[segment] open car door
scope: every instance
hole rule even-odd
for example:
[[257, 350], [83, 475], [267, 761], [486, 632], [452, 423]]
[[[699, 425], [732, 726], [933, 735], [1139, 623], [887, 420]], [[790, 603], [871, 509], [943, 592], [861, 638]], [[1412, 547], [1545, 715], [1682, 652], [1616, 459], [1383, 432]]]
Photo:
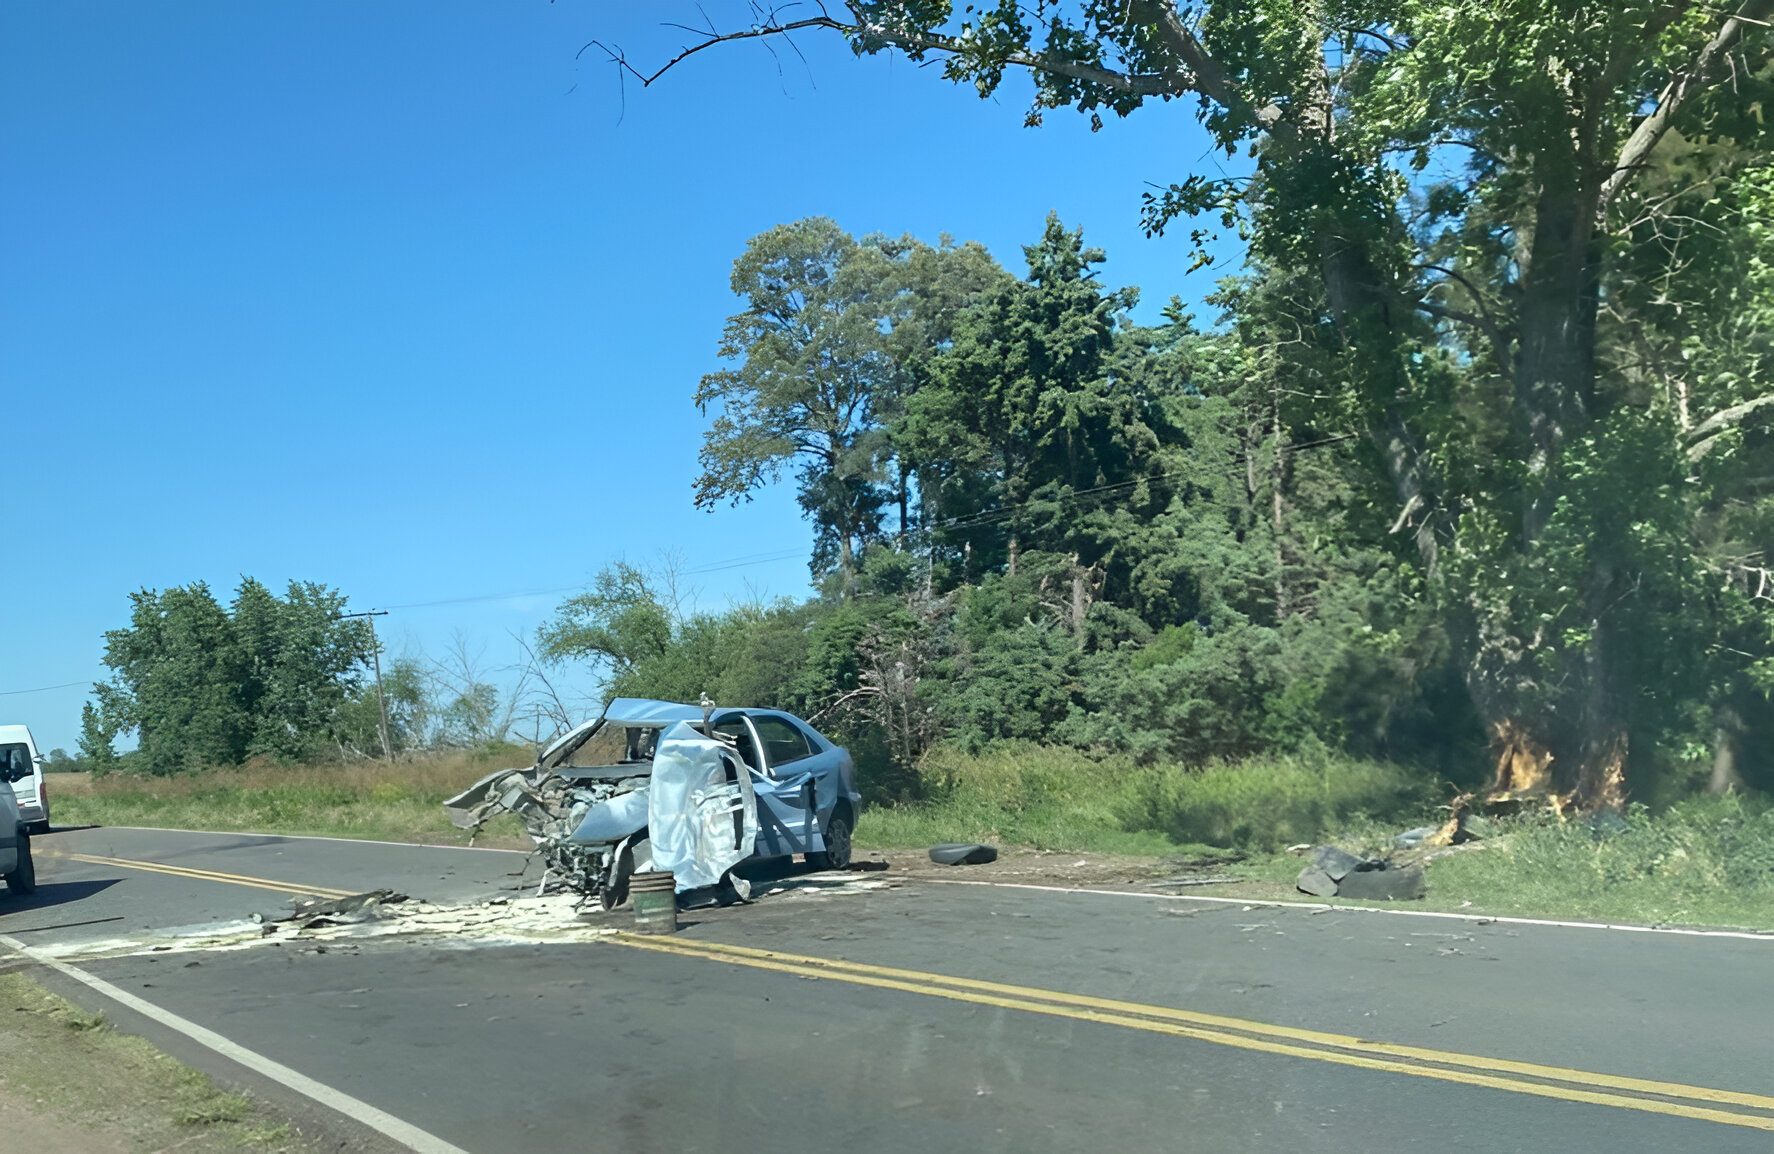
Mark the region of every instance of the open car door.
[[648, 828], [654, 869], [672, 871], [678, 892], [717, 884], [732, 866], [752, 855], [758, 834], [757, 802], [749, 772], [732, 748], [700, 733], [685, 722], [675, 723], [661, 735], [653, 761], [648, 800]]

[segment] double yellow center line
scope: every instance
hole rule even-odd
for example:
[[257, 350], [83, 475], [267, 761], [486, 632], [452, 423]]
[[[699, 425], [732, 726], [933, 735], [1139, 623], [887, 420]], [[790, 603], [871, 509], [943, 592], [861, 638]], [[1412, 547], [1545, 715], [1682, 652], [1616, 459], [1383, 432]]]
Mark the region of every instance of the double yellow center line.
[[[751, 968], [1144, 1031], [1260, 1052], [1543, 1097], [1774, 1131], [1774, 1097], [1402, 1045], [1175, 1008], [939, 974], [688, 939], [619, 933], [602, 939], [625, 947]], [[69, 853], [70, 860], [298, 895], [345, 897], [355, 892], [139, 860]]]
[[349, 897], [360, 891], [284, 883], [243, 875], [129, 859], [74, 853], [62, 854], [66, 859], [92, 864], [118, 867], [189, 879], [215, 882], [260, 889], [290, 895], [312, 895], [331, 898]]
[[765, 970], [1146, 1031], [1273, 1054], [1539, 1096], [1774, 1131], [1774, 1097], [1649, 1080], [1388, 1043], [1173, 1008], [937, 974], [699, 941], [624, 934], [603, 939], [633, 948]]

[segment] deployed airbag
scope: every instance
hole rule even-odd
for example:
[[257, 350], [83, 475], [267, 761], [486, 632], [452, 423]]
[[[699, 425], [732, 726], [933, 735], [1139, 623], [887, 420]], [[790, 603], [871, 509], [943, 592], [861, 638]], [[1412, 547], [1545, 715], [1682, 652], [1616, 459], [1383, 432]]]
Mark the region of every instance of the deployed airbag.
[[752, 855], [758, 830], [756, 805], [749, 774], [731, 748], [694, 730], [688, 723], [678, 722], [662, 733], [654, 758], [648, 794], [647, 819], [654, 869], [672, 871], [678, 892], [717, 884], [732, 866]]
[[614, 843], [646, 827], [649, 819], [649, 788], [643, 787], [598, 803], [590, 809], [569, 840], [576, 843], [599, 844]]

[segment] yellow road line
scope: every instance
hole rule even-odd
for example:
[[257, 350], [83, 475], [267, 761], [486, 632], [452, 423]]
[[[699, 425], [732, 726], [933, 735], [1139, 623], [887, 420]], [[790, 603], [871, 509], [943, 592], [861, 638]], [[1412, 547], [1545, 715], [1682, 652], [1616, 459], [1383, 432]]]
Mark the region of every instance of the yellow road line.
[[[1527, 1094], [1774, 1131], [1774, 1117], [1692, 1105], [1693, 1101], [1709, 1101], [1774, 1111], [1774, 1100], [1763, 1096], [1403, 1046], [1145, 1004], [1121, 1002], [1053, 991], [711, 943], [678, 941], [624, 934], [607, 939], [626, 946], [780, 972], [1143, 1030], [1257, 1051]], [[1632, 1097], [1603, 1090], [1630, 1090], [1662, 1097]]]
[[195, 880], [200, 880], [261, 889], [290, 895], [311, 895], [335, 898], [351, 896], [357, 891], [279, 882], [272, 880], [222, 872], [134, 860], [76, 853], [62, 855], [68, 859], [91, 864], [114, 866]]
[[1614, 1089], [1724, 1103], [1774, 1111], [1774, 1097], [1648, 1080], [1394, 1044], [1213, 1014], [888, 967], [754, 949], [711, 942], [671, 941], [671, 947], [726, 953], [756, 959], [783, 960], [802, 965], [838, 968], [853, 972], [947, 985], [1112, 1012], [1148, 1016], [1218, 1029], [1254, 1033], [1295, 1041], [1413, 1060], [1437, 1062], [1531, 1077], [1576, 1082]]

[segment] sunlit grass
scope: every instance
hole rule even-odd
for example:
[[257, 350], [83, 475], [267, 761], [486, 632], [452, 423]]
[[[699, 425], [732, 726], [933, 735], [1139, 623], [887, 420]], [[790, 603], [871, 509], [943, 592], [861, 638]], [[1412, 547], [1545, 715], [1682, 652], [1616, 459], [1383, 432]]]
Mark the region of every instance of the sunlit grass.
[[943, 748], [928, 756], [918, 770], [927, 800], [866, 811], [859, 825], [858, 842], [875, 847], [918, 845], [944, 841], [981, 841], [1057, 850], [1157, 855], [1185, 846], [1208, 845], [1260, 852], [1324, 838], [1346, 825], [1376, 820], [1428, 821], [1438, 798], [1434, 785], [1398, 766], [1328, 754], [1313, 758], [1261, 758], [1196, 767], [1173, 765], [1140, 767], [1123, 758], [1094, 758], [1076, 750], [1028, 745], [1008, 745], [975, 756]]
[[1733, 926], [1774, 927], [1774, 813], [1761, 802], [1728, 797], [1692, 799], [1657, 815], [1635, 809], [1624, 824], [1537, 816], [1497, 822], [1495, 833], [1470, 851], [1451, 854], [1430, 865], [1431, 898], [1438, 904], [1490, 912], [1527, 912], [1578, 919]]
[[[336, 765], [288, 766], [265, 764], [203, 770], [163, 777], [115, 774], [100, 778], [59, 774], [50, 784], [52, 815], [57, 825], [108, 825], [338, 836], [465, 845], [468, 835], [449, 824], [440, 803], [494, 769], [531, 764], [534, 752], [526, 747], [500, 747], [450, 753], [394, 762], [362, 761]], [[477, 840], [482, 845], [521, 837], [514, 818], [493, 821]]]

